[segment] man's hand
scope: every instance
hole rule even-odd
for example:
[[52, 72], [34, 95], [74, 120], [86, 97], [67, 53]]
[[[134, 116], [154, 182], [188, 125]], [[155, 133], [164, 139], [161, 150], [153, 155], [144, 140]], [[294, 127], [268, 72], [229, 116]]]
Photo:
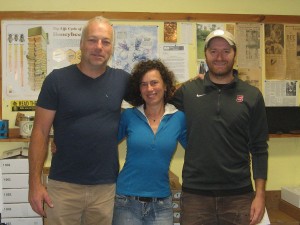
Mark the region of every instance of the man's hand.
[[[192, 78], [185, 82], [187, 82], [192, 81], [198, 79], [199, 79], [203, 80], [205, 75], [206, 74], [200, 74], [196, 75], [194, 78]], [[180, 88], [183, 83], [179, 83], [177, 84], [176, 85], [176, 89]], [[52, 153], [53, 153], [53, 152], [51, 149]]]
[[29, 191], [29, 201], [32, 208], [35, 212], [41, 216], [46, 217], [46, 214], [43, 208], [43, 203], [45, 202], [50, 208], [54, 207], [52, 202], [45, 188], [42, 184], [38, 185], [34, 186], [36, 187], [31, 187]]
[[[204, 79], [205, 74], [198, 74], [198, 78], [202, 80]], [[197, 78], [197, 77], [196, 76], [196, 78]]]
[[203, 80], [205, 76], [205, 74], [198, 73], [200, 74], [197, 75], [193, 78], [188, 81], [190, 81], [194, 80], [199, 79]]
[[250, 225], [255, 225], [259, 223], [262, 219], [264, 215], [265, 211], [265, 199], [261, 197], [258, 197], [256, 196], [253, 201], [251, 205], [250, 218]]

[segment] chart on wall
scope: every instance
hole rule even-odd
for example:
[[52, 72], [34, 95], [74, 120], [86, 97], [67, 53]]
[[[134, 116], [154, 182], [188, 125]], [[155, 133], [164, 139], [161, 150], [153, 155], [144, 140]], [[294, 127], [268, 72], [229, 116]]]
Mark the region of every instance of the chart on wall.
[[79, 63], [81, 56], [79, 48], [82, 28], [86, 21], [59, 21], [61, 20], [49, 21], [33, 20], [27, 21], [23, 20], [19, 21], [13, 21], [7, 20], [2, 22], [1, 26], [2, 36], [2, 94], [3, 100], [36, 100], [41, 88], [41, 86], [46, 76], [54, 69], [61, 68], [68, 65]]

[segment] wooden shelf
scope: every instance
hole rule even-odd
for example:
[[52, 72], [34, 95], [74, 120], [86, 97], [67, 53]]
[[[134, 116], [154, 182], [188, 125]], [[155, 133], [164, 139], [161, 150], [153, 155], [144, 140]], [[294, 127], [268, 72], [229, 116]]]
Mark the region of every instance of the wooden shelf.
[[22, 138], [20, 135], [19, 128], [13, 128], [9, 129], [9, 137], [4, 139], [0, 139], [0, 142], [29, 142], [30, 140], [30, 138]]
[[28, 142], [31, 140], [28, 138], [23, 138], [19, 137], [21, 138], [12, 138], [0, 139], [0, 142]]
[[[9, 137], [4, 139], [0, 139], [0, 143], [3, 142], [30, 142], [30, 138], [22, 138], [20, 135], [20, 133], [19, 128], [10, 128], [9, 131]], [[49, 135], [49, 139], [51, 140], [53, 139], [53, 135]]]
[[[13, 128], [9, 129], [9, 137], [5, 139], [0, 139], [0, 142], [29, 142], [30, 140], [30, 138], [22, 138], [19, 133], [19, 128]], [[269, 134], [269, 138], [296, 138], [300, 137], [300, 134]]]
[[269, 138], [289, 138], [300, 137], [300, 134], [269, 134]]

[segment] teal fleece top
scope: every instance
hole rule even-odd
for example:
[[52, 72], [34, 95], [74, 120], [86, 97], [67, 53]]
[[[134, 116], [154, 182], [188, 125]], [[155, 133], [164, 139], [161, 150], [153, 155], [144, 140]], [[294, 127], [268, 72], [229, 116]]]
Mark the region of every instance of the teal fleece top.
[[168, 173], [171, 159], [176, 149], [178, 140], [185, 149], [187, 141], [186, 134], [186, 125], [185, 116], [183, 112], [177, 110], [173, 105], [167, 104], [165, 107], [165, 113], [162, 118], [157, 131], [156, 134], [154, 134], [144, 113], [143, 106], [126, 109], [122, 114], [120, 123], [118, 136], [119, 140], [126, 138], [127, 142], [127, 147], [126, 160], [124, 166], [119, 175], [117, 181], [116, 193], [120, 195], [150, 197], [167, 197], [171, 195], [169, 184], [169, 178]]

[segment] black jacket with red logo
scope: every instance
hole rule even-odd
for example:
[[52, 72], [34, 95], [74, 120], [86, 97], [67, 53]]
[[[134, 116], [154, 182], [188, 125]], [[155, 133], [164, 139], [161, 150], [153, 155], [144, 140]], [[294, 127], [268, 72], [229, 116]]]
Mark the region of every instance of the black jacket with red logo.
[[185, 155], [183, 171], [183, 190], [190, 191], [214, 191], [222, 193], [239, 193], [243, 190], [252, 191], [251, 170], [252, 169], [254, 179], [258, 178], [267, 179], [268, 155], [268, 128], [264, 100], [262, 95], [258, 88], [254, 87], [239, 79], [237, 71], [234, 69], [234, 80], [229, 84], [219, 87], [211, 82], [207, 73], [203, 80], [199, 79], [187, 82], [180, 87], [176, 92], [172, 103], [179, 109], [185, 112], [187, 121], [188, 140], [188, 144]]

